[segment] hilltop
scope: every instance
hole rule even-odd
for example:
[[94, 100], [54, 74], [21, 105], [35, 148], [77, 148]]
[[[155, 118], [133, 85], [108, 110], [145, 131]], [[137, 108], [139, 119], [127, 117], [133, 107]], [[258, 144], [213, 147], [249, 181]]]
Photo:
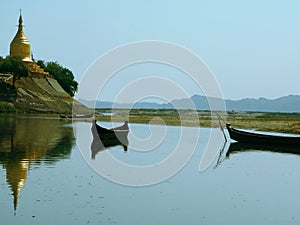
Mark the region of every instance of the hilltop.
[[[258, 112], [256, 111], [265, 112], [300, 112], [300, 95], [290, 95], [274, 99], [260, 98], [246, 98], [238, 100], [224, 100], [225, 102], [227, 111], [247, 111]], [[178, 109], [191, 109], [195, 108], [198, 110], [210, 110], [208, 99], [219, 103], [223, 100], [220, 99], [202, 96], [200, 95], [194, 95], [190, 98], [175, 99], [168, 103], [161, 104], [153, 102], [139, 102], [134, 104], [124, 103], [116, 103], [104, 101], [94, 101], [78, 100], [82, 103], [89, 107], [94, 108], [119, 108], [150, 109], [174, 109], [174, 105]]]

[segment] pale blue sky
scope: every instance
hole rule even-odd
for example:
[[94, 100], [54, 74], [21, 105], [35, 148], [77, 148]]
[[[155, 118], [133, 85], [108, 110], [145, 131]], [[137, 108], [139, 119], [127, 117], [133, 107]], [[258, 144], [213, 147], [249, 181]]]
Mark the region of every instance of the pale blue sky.
[[[9, 53], [9, 44], [16, 32], [19, 12], [21, 7], [25, 26], [24, 31], [31, 44], [32, 50], [35, 58], [50, 61], [56, 61], [72, 70], [78, 81], [93, 61], [114, 47], [130, 42], [145, 40], [159, 40], [171, 42], [188, 48], [205, 61], [214, 73], [223, 91], [225, 98], [234, 99], [249, 97], [262, 97], [273, 98], [290, 94], [300, 94], [300, 1], [260, 1], [256, 0], [250, 1], [213, 1], [173, 1], [103, 1], [97, 0], [77, 1], [71, 0], [61, 1], [15, 0], [1, 2], [0, 13], [0, 55], [5, 56]], [[190, 95], [201, 94], [192, 84], [188, 90]]]

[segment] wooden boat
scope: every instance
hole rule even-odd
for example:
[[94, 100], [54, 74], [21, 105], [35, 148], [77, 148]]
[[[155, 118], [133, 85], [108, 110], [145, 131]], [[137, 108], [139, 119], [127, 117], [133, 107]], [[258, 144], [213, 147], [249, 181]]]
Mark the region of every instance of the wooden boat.
[[232, 128], [230, 124], [226, 124], [226, 127], [229, 133], [231, 139], [242, 143], [258, 144], [271, 145], [292, 146], [299, 146], [300, 148], [300, 136], [284, 136], [279, 134], [277, 135], [272, 135], [253, 132], [250, 132]]
[[125, 123], [121, 126], [109, 129], [102, 127], [96, 123], [96, 119], [95, 121], [94, 119], [92, 129], [95, 129], [97, 132], [100, 138], [106, 137], [110, 138], [111, 137], [124, 137], [128, 135], [129, 131], [128, 123], [126, 120]]
[[93, 137], [93, 141], [91, 145], [91, 158], [94, 159], [97, 153], [106, 149], [107, 148], [119, 145], [123, 146], [125, 152], [126, 150], [127, 152], [128, 142], [128, 136], [127, 138], [129, 131], [128, 123], [127, 121], [121, 126], [110, 129], [105, 128], [100, 126], [96, 123], [96, 120], [94, 120], [93, 123], [91, 131], [92, 131]]
[[67, 115], [61, 115], [60, 113], [60, 118], [62, 119], [66, 119], [71, 118]]
[[238, 142], [234, 142], [236, 143], [231, 143], [228, 150], [227, 149], [226, 155], [227, 159], [230, 155], [237, 153], [245, 152], [258, 151], [271, 152], [289, 154], [293, 154], [300, 155], [300, 146], [292, 146], [274, 145], [256, 144], [244, 143]]

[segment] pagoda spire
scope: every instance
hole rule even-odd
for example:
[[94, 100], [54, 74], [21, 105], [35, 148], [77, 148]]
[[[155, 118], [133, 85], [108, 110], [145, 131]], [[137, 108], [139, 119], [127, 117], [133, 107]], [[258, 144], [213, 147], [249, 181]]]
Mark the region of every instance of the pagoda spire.
[[23, 22], [21, 9], [20, 7], [19, 23], [18, 27], [19, 25], [19, 29], [23, 30]]
[[18, 57], [22, 59], [22, 61], [32, 62], [30, 54], [30, 45], [28, 40], [25, 35], [23, 31], [23, 23], [22, 12], [20, 8], [19, 22], [18, 26], [18, 30], [10, 45], [10, 56], [13, 56]]

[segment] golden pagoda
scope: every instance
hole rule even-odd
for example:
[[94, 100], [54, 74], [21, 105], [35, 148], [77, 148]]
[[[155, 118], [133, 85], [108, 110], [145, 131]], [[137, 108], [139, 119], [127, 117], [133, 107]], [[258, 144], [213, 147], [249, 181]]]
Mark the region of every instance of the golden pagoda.
[[23, 21], [21, 13], [21, 10], [20, 12], [19, 21], [18, 30], [10, 45], [10, 56], [13, 56], [18, 57], [22, 59], [22, 61], [31, 62], [32, 62], [30, 48], [30, 44], [23, 31]]
[[32, 75], [41, 76], [45, 77], [46, 76], [52, 76], [47, 72], [46, 72], [31, 59], [30, 43], [29, 42], [23, 31], [23, 21], [21, 11], [20, 9], [20, 12], [18, 30], [10, 45], [10, 56], [21, 58], [21, 59], [28, 67]]

